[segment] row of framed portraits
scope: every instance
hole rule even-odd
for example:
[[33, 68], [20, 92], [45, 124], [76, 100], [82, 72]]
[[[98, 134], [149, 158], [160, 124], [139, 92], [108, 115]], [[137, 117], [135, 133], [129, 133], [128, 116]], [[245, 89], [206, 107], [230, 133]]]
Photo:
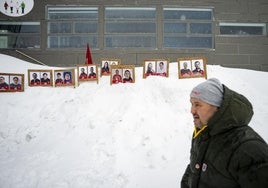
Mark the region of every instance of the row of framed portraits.
[[[75, 87], [77, 80], [78, 82], [78, 86], [81, 82], [94, 81], [98, 84], [99, 78], [99, 72], [101, 76], [110, 76], [110, 84], [127, 83], [135, 83], [135, 65], [121, 65], [121, 59], [112, 59], [106, 58], [101, 60], [101, 66], [98, 72], [98, 65], [94, 64], [85, 65], [85, 64], [77, 66], [77, 69], [73, 68], [53, 70], [43, 70], [28, 69], [28, 84], [30, 87], [43, 86], [53, 87], [71, 86]], [[206, 59], [203, 57], [193, 57], [189, 58], [178, 58], [178, 75], [179, 79], [186, 78], [202, 77], [207, 78], [206, 63]], [[143, 69], [143, 78], [147, 78], [149, 76], [158, 76], [169, 77], [169, 65], [170, 61], [167, 59], [150, 59], [148, 60], [144, 60]], [[11, 91], [9, 92], [18, 91], [24, 91], [24, 74], [18, 74], [0, 73], [0, 91]]]

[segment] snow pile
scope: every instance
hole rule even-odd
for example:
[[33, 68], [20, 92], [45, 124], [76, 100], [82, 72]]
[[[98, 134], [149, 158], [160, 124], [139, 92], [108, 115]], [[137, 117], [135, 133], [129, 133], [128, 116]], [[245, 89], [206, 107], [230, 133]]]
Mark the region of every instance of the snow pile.
[[[99, 80], [99, 85], [95, 82], [86, 82], [75, 88], [61, 87], [54, 88], [34, 87], [25, 86], [25, 91], [16, 93], [0, 93], [0, 167], [0, 187], [11, 188], [157, 188], [175, 188], [180, 187], [180, 179], [189, 161], [189, 154], [191, 138], [193, 127], [190, 111], [189, 94], [193, 87], [204, 80], [204, 78], [178, 79], [177, 68], [177, 63], [170, 63], [170, 73], [168, 78], [155, 76], [142, 79], [142, 68], [136, 68], [136, 84], [126, 84], [110, 85], [109, 77], [102, 76]], [[268, 73], [250, 70], [234, 69], [207, 65], [208, 78], [217, 77], [222, 83], [246, 96], [253, 103], [255, 114], [250, 125], [268, 142], [268, 129], [265, 122], [268, 117], [267, 87], [263, 87], [263, 82], [268, 79]], [[33, 64], [0, 54], [2, 73], [24, 73], [27, 85], [27, 69], [53, 69], [53, 67], [46, 67]]]

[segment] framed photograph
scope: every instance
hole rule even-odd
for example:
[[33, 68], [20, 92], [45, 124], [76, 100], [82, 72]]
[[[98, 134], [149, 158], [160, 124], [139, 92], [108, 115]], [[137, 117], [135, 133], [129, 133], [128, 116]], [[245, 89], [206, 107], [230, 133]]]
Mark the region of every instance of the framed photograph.
[[180, 79], [183, 78], [190, 78], [199, 77], [203, 77], [206, 79], [207, 79], [206, 62], [206, 61], [205, 57], [192, 57], [190, 58], [178, 58], [178, 74]]
[[167, 59], [154, 59], [150, 60], [146, 60], [144, 61], [143, 70], [143, 78], [145, 78], [149, 76], [161, 76], [168, 77], [169, 75], [169, 60]]
[[105, 75], [106, 76], [110, 76], [111, 72], [111, 66], [114, 65], [119, 65], [121, 64], [121, 60], [119, 59], [115, 59], [103, 58], [105, 59], [101, 59], [101, 67], [100, 71], [101, 69], [100, 73], [101, 71], [101, 76]]
[[89, 64], [91, 65], [78, 65], [77, 68], [77, 72], [78, 76], [77, 74], [79, 85], [81, 82], [88, 81], [97, 81], [98, 84], [98, 66], [93, 64]]
[[24, 74], [20, 74], [6, 73], [0, 73], [0, 92], [20, 92], [24, 91]]
[[111, 69], [110, 82], [111, 86], [112, 84], [125, 83], [135, 83], [135, 66], [133, 65], [111, 65]]
[[52, 74], [52, 70], [36, 70], [28, 69], [28, 85], [31, 86], [53, 86], [53, 82], [52, 81], [53, 79]]
[[73, 69], [63, 69], [59, 70], [54, 70], [54, 81], [55, 87], [66, 86], [75, 86], [75, 73], [74, 75], [75, 70]]

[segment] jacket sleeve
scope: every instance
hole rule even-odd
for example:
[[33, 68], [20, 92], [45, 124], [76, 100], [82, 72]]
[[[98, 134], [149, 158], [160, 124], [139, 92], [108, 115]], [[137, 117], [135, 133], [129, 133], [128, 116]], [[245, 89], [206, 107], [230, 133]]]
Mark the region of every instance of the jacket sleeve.
[[241, 188], [267, 188], [268, 186], [268, 147], [266, 143], [255, 140], [251, 140], [244, 143], [236, 150], [230, 162], [229, 168], [230, 172]]
[[188, 165], [185, 171], [181, 181], [181, 188], [189, 188], [188, 181], [190, 170], [190, 165]]

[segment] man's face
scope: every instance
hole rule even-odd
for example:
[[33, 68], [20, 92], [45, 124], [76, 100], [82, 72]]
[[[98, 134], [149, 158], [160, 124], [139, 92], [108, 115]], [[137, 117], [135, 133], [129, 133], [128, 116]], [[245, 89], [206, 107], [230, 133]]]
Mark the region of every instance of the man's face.
[[213, 116], [218, 109], [218, 107], [211, 105], [202, 101], [202, 100], [194, 98], [192, 98], [190, 99], [191, 105], [191, 112], [193, 116], [194, 122], [195, 127], [200, 128], [201, 128], [208, 123], [209, 119]]
[[5, 81], [4, 77], [0, 77], [0, 83], [4, 83]]
[[18, 78], [14, 77], [13, 80], [16, 85], [18, 82]]

